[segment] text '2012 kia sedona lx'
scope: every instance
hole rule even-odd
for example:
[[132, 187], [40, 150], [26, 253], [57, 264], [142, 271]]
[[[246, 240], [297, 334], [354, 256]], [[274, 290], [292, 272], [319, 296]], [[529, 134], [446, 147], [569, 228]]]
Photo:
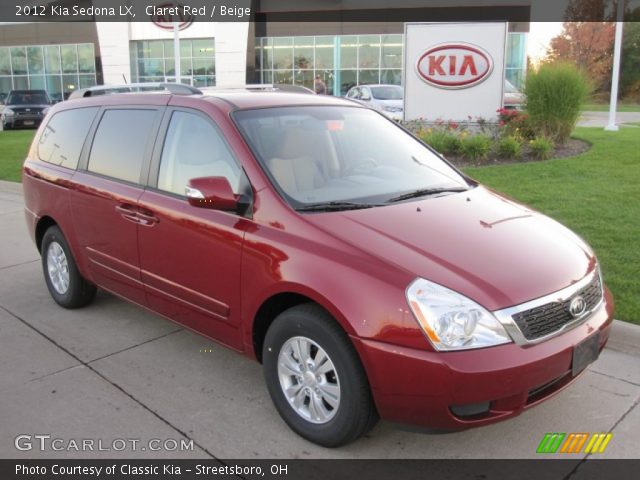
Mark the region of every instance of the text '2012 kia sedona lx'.
[[463, 429], [513, 417], [571, 384], [598, 355], [608, 338], [614, 307], [593, 252], [579, 237], [549, 218], [479, 185], [392, 121], [358, 104], [333, 97], [277, 92], [225, 91], [204, 92], [173, 86], [173, 93], [102, 95], [54, 105], [36, 135], [24, 165], [23, 179], [28, 227], [41, 254], [45, 281], [55, 302], [70, 309], [90, 303], [98, 287], [151, 310], [262, 363], [267, 386], [275, 406], [286, 423], [300, 435], [323, 446], [339, 446], [358, 438], [381, 419], [441, 430]]

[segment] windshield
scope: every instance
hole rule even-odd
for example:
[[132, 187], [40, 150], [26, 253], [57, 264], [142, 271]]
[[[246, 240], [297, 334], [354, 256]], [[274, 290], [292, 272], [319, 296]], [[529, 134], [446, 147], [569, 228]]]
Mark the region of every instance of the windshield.
[[11, 105], [36, 105], [49, 104], [50, 102], [46, 92], [42, 91], [14, 91], [9, 94], [6, 104]]
[[380, 100], [403, 100], [403, 89], [398, 86], [378, 86], [376, 87], [370, 87], [373, 98]]
[[460, 174], [413, 137], [378, 113], [363, 108], [335, 106], [297, 106], [238, 111], [233, 117], [261, 163], [285, 198], [295, 208], [321, 202], [356, 202], [360, 204], [375, 204], [386, 203], [398, 196], [418, 190], [449, 188], [467, 188], [468, 184]]

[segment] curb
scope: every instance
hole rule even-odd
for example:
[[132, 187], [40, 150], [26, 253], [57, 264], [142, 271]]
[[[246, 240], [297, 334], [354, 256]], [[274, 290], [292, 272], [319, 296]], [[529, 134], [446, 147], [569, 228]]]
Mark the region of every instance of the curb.
[[634, 356], [640, 357], [640, 326], [618, 320], [614, 320], [611, 327], [609, 339], [607, 345], [608, 349], [628, 354]]
[[22, 184], [18, 182], [12, 182], [8, 181], [0, 180], [0, 192], [6, 193], [17, 194], [22, 195], [23, 193]]

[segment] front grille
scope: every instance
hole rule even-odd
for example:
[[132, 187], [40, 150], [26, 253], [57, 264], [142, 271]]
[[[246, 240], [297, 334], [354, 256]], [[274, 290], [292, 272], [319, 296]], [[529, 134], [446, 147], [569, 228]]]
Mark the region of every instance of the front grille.
[[28, 112], [26, 108], [13, 108], [12, 106], [12, 109], [17, 116], [30, 115], [28, 116], [34, 115], [38, 115], [42, 113], [43, 108], [31, 108]]
[[602, 288], [599, 276], [596, 274], [591, 282], [577, 292], [570, 298], [561, 302], [552, 302], [520, 312], [513, 314], [512, 317], [524, 336], [528, 340], [534, 340], [553, 333], [561, 328], [575, 319], [571, 314], [568, 307], [575, 296], [581, 295], [586, 303], [586, 311], [590, 311], [597, 306], [602, 297]]

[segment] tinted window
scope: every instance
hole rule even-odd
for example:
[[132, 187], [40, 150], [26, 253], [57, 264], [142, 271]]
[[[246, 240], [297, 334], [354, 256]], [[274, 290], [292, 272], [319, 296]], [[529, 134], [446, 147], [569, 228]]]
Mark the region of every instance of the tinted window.
[[38, 157], [44, 161], [72, 169], [76, 168], [84, 141], [98, 108], [94, 107], [63, 111], [55, 114], [48, 122], [43, 131], [38, 143]]
[[156, 112], [152, 110], [126, 110], [107, 110], [102, 117], [95, 136], [91, 150], [88, 166], [89, 171], [135, 183], [139, 181], [140, 171], [143, 160], [148, 139], [151, 132]]
[[185, 188], [189, 180], [194, 178], [219, 176], [227, 178], [235, 193], [239, 193], [241, 173], [239, 166], [234, 159], [221, 134], [210, 122], [198, 115], [177, 111], [172, 114], [163, 149], [158, 180], [158, 189], [185, 196]]

